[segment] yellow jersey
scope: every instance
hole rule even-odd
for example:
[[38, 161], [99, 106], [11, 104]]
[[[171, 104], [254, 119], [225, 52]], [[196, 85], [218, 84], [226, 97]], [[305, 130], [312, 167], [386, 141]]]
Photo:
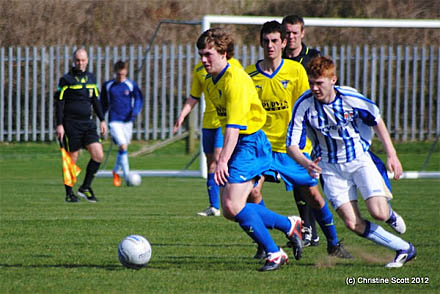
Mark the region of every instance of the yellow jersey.
[[[207, 73], [201, 61], [193, 68], [193, 77], [192, 84], [190, 92], [191, 97], [198, 100], [202, 97], [202, 92], [207, 98], [207, 94], [205, 90], [205, 80]], [[202, 124], [203, 128], [210, 129], [215, 129], [220, 127], [220, 123], [218, 119], [215, 107], [212, 104], [209, 99], [205, 99], [205, 109], [203, 115], [203, 119]], [[234, 58], [232, 58], [227, 61], [232, 65], [243, 67], [238, 60]]]
[[[293, 106], [302, 93], [309, 89], [308, 77], [304, 68], [300, 63], [286, 59], [282, 59], [281, 63], [277, 69], [270, 75], [264, 72], [259, 66], [260, 61], [253, 65], [246, 67], [246, 71], [252, 79], [260, 100], [267, 113], [267, 119], [265, 124], [262, 129], [265, 133], [272, 146], [273, 151], [282, 153], [286, 153], [286, 138], [288, 125], [291, 119]], [[308, 138], [303, 151], [310, 153], [312, 146]]]
[[209, 73], [206, 77], [206, 96], [211, 101], [215, 108], [222, 127], [223, 133], [229, 127], [238, 128], [241, 134], [250, 134], [254, 133], [262, 128], [266, 120], [266, 112], [263, 108], [252, 80], [242, 68], [228, 64], [215, 79]]

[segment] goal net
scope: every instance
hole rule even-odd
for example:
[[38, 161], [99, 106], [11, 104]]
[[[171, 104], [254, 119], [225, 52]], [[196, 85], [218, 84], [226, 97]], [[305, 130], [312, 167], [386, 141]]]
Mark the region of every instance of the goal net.
[[[305, 17], [304, 22], [307, 27], [323, 27], [344, 28], [348, 27], [355, 28], [406, 28], [410, 29], [419, 28], [425, 29], [440, 28], [440, 20], [392, 19], [352, 19], [330, 18], [311, 18]], [[199, 21], [191, 21], [192, 25], [197, 24], [201, 25], [201, 33], [214, 25], [261, 25], [266, 22], [273, 20], [282, 21], [282, 16], [236, 16], [214, 15], [206, 15]], [[195, 171], [185, 170], [141, 170], [135, 171], [144, 177], [201, 177], [206, 178], [207, 174], [207, 170], [206, 159], [201, 149], [200, 151], [200, 163], [199, 170]], [[417, 172], [405, 172], [404, 177], [409, 178], [434, 177], [440, 177], [440, 172], [427, 172], [421, 171]], [[111, 171], [99, 171], [98, 176], [111, 177]], [[204, 99], [201, 99], [200, 106], [200, 114], [204, 109]], [[328, 54], [327, 48], [323, 49], [324, 54]], [[261, 56], [261, 49], [257, 55]], [[243, 65], [246, 65], [246, 61], [243, 60]], [[239, 57], [238, 59], [245, 59]]]

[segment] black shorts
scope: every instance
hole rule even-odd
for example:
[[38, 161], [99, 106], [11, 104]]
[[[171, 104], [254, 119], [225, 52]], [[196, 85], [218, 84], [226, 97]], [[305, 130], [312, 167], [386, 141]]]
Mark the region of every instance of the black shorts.
[[68, 152], [73, 152], [78, 150], [81, 148], [86, 148], [86, 146], [96, 142], [100, 142], [100, 138], [98, 134], [96, 124], [92, 120], [86, 121], [68, 120], [63, 121], [63, 126], [65, 131], [65, 135], [63, 140]]

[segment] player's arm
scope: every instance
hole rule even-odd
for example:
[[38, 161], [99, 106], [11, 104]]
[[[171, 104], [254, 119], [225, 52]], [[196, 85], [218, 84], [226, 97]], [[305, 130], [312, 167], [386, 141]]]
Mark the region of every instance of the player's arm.
[[108, 95], [107, 91], [106, 86], [107, 83], [104, 83], [101, 89], [101, 94], [100, 101], [103, 114], [105, 115], [109, 108], [109, 102]]
[[191, 96], [189, 96], [186, 101], [180, 113], [176, 123], [173, 129], [173, 133], [176, 133], [183, 123], [186, 117], [198, 103], [199, 103], [200, 99], [197, 99]]
[[192, 83], [190, 91], [190, 95], [187, 99], [180, 113], [176, 123], [173, 129], [173, 133], [176, 133], [183, 123], [186, 117], [192, 110], [200, 101], [202, 95], [204, 82], [205, 82], [205, 78], [202, 72], [207, 73], [199, 67], [204, 67], [201, 63], [196, 65], [193, 69], [192, 78]]
[[97, 87], [95, 86], [94, 90], [94, 94], [92, 98], [92, 102], [93, 108], [100, 121], [100, 132], [103, 137], [107, 131], [107, 126], [105, 121], [105, 117], [103, 113], [101, 103], [99, 99], [98, 92], [99, 94]]
[[322, 158], [318, 158], [313, 161], [306, 157], [303, 152], [302, 148], [304, 148], [306, 137], [305, 124], [304, 122], [305, 118], [305, 114], [307, 111], [307, 106], [305, 105], [303, 99], [302, 103], [297, 101], [292, 111], [292, 117], [289, 123], [287, 132], [286, 143], [286, 148], [287, 154], [305, 168], [306, 168], [310, 176], [317, 178], [321, 172], [321, 168], [317, 165]]
[[227, 182], [227, 177], [229, 176], [228, 167], [228, 162], [234, 150], [238, 140], [240, 129], [232, 127], [227, 127], [225, 132], [224, 139], [224, 144], [221, 152], [218, 159], [214, 175], [215, 182], [219, 185], [225, 185]]
[[399, 179], [402, 175], [403, 169], [397, 154], [386, 126], [383, 120], [380, 117], [377, 123], [373, 128], [376, 134], [377, 134], [383, 145], [387, 155], [387, 169], [392, 172], [394, 172], [394, 178], [395, 180]]
[[134, 99], [134, 104], [132, 116], [133, 120], [142, 110], [143, 102], [144, 98], [142, 93], [137, 84], [135, 84], [133, 93]]
[[56, 91], [54, 96], [55, 106], [56, 116], [55, 114], [56, 122], [56, 130], [57, 138], [61, 141], [63, 138], [65, 133], [63, 125], [64, 109], [64, 100], [65, 102], [63, 95], [65, 90], [67, 86], [63, 78], [61, 78], [59, 82], [57, 91]]
[[299, 147], [298, 145], [292, 145], [287, 147], [287, 154], [302, 166], [307, 169], [308, 173], [311, 177], [318, 178], [322, 170], [321, 169], [318, 164], [321, 159], [322, 158], [318, 158], [312, 161], [305, 156], [303, 152]]

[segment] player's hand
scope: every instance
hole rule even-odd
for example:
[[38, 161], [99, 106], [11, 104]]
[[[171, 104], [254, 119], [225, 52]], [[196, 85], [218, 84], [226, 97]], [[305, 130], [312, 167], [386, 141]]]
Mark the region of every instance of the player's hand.
[[223, 186], [224, 185], [227, 183], [227, 179], [229, 176], [227, 163], [217, 162], [216, 168], [214, 174], [214, 179], [216, 184], [219, 185]]
[[56, 127], [56, 131], [57, 137], [60, 142], [62, 141], [65, 133], [64, 128], [62, 124], [61, 124]]
[[387, 168], [389, 171], [394, 173], [394, 177], [393, 175], [394, 180], [399, 180], [403, 173], [403, 169], [401, 164], [400, 161], [396, 155], [392, 156], [387, 157]]
[[181, 126], [183, 122], [183, 121], [184, 120], [179, 118], [174, 126], [173, 131], [173, 133], [174, 135]]
[[100, 130], [101, 136], [104, 136], [106, 134], [107, 130], [107, 126], [105, 121], [101, 121], [100, 126]]
[[321, 157], [319, 157], [314, 160], [315, 161], [309, 161], [309, 165], [307, 166], [307, 170], [310, 176], [317, 179], [321, 173], [322, 171], [318, 164], [321, 160]]

